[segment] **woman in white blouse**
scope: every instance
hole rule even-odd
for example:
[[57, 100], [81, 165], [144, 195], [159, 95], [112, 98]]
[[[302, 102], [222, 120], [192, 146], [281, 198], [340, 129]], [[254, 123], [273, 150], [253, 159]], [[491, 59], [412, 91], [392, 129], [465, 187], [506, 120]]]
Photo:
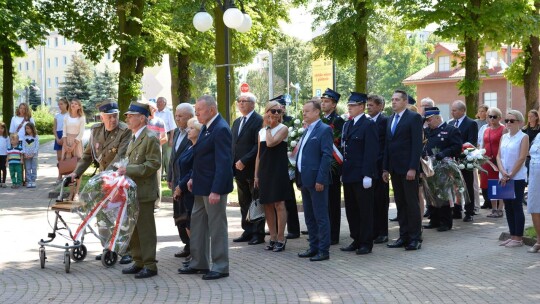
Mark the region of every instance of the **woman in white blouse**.
[[500, 143], [500, 147], [497, 156], [497, 162], [499, 170], [499, 183], [504, 187], [511, 179], [514, 183], [515, 199], [504, 199], [506, 215], [511, 237], [510, 239], [499, 244], [508, 248], [515, 247], [519, 247], [523, 245], [522, 239], [524, 230], [525, 218], [522, 205], [527, 176], [527, 170], [525, 166], [525, 161], [529, 151], [529, 144], [528, 135], [520, 131], [524, 121], [522, 113], [516, 110], [509, 110], [504, 121], [509, 132], [503, 135]]
[[35, 121], [32, 117], [32, 112], [29, 106], [25, 103], [20, 103], [16, 110], [16, 115], [12, 117], [9, 130], [9, 134], [15, 133], [19, 134], [18, 135], [21, 142], [25, 135], [25, 126], [29, 121], [35, 125]]
[[[68, 115], [67, 113], [64, 118], [62, 140], [63, 143], [62, 148], [62, 159], [74, 157], [81, 158], [83, 150], [82, 143], [86, 122], [81, 101], [77, 99], [73, 99], [70, 104]], [[70, 200], [78, 201], [78, 195], [80, 184], [80, 179], [78, 179], [76, 189], [71, 190]]]

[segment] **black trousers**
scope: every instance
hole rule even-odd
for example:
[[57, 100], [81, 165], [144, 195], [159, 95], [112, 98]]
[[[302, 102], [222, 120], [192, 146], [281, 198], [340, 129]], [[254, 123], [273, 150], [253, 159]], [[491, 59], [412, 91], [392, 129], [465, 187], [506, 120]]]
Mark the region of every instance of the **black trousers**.
[[437, 207], [430, 205], [431, 214], [430, 219], [430, 224], [437, 227], [441, 226], [445, 226], [449, 228], [452, 228], [453, 224], [452, 212], [452, 208], [448, 204], [447, 206]]
[[421, 230], [421, 225], [422, 221], [420, 213], [419, 199], [418, 197], [419, 185], [418, 172], [414, 180], [406, 180], [406, 174], [402, 174], [392, 173], [392, 182], [397, 210], [398, 210], [398, 217], [400, 236], [405, 242], [414, 241], [422, 241]]
[[264, 221], [259, 221], [255, 223], [251, 223], [246, 220], [247, 213], [254, 196], [254, 179], [235, 179], [237, 186], [238, 198], [241, 211], [241, 226], [244, 231], [243, 235], [250, 237], [258, 237], [264, 240]]
[[358, 183], [344, 183], [345, 209], [347, 218], [349, 225], [350, 235], [355, 245], [359, 247], [362, 246], [366, 246], [371, 249], [373, 245], [373, 216], [374, 194], [374, 188], [364, 189], [362, 183]]
[[373, 225], [374, 223], [373, 237], [375, 238], [379, 236], [388, 236], [388, 221], [389, 199], [389, 184], [384, 182], [381, 178], [373, 179], [374, 197], [374, 218]]
[[[464, 204], [465, 210], [465, 214], [467, 215], [474, 216], [474, 208], [475, 204], [474, 191], [474, 180], [473, 171], [471, 170], [461, 170], [466, 186], [468, 194], [469, 200], [469, 202]], [[457, 214], [457, 213], [461, 214], [461, 210], [462, 206], [458, 205], [454, 207], [454, 213]], [[464, 203], [463, 201], [462, 204]]]
[[332, 174], [332, 182], [329, 186], [329, 194], [328, 207], [330, 226], [331, 233], [330, 235], [332, 244], [339, 242], [340, 233], [341, 211], [341, 186], [340, 175], [336, 175]]
[[[287, 213], [287, 229], [288, 233], [298, 235], [300, 235], [300, 226], [298, 214], [298, 209], [297, 207], [295, 195], [293, 195], [293, 198], [285, 201], [285, 206]], [[291, 192], [292, 193], [294, 194], [294, 180], [291, 180], [289, 184]], [[264, 225], [264, 221], [262, 221], [263, 223]]]

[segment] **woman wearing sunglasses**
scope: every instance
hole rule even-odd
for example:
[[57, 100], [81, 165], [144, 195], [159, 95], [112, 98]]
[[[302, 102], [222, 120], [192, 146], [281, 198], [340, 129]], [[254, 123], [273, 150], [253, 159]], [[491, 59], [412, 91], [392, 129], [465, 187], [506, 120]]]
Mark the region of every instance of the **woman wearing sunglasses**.
[[523, 246], [522, 238], [524, 229], [525, 218], [522, 206], [524, 191], [526, 185], [527, 171], [525, 165], [525, 161], [529, 151], [529, 144], [528, 135], [520, 131], [524, 121], [523, 114], [516, 110], [509, 110], [504, 121], [509, 132], [502, 136], [500, 147], [497, 156], [497, 162], [499, 170], [499, 182], [503, 187], [510, 181], [514, 182], [515, 199], [504, 199], [506, 215], [511, 237], [510, 239], [499, 244], [508, 248]]
[[254, 186], [259, 189], [259, 197], [260, 203], [264, 205], [267, 224], [270, 232], [270, 241], [266, 248], [275, 252], [279, 252], [285, 250], [286, 240], [284, 233], [287, 220], [287, 213], [285, 207], [285, 200], [291, 199], [293, 195], [290, 190], [288, 168], [287, 143], [288, 129], [282, 122], [283, 111], [280, 104], [275, 101], [271, 101], [266, 106], [263, 118], [263, 128], [259, 132], [258, 154], [256, 159], [255, 170]]
[[[490, 161], [494, 164], [496, 164], [496, 158], [499, 148], [502, 135], [508, 131], [501, 122], [502, 113], [498, 108], [489, 108], [487, 114], [488, 124], [484, 127], [481, 128], [479, 139], [480, 147], [485, 149], [486, 151], [485, 155], [490, 158]], [[485, 209], [492, 208], [492, 213], [486, 216], [493, 218], [498, 218], [503, 217], [503, 204], [502, 200], [489, 200], [488, 195], [488, 179], [498, 179], [498, 172], [490, 164], [486, 163], [481, 166], [488, 174], [480, 174], [480, 187], [482, 190], [482, 195], [484, 199], [484, 205], [481, 207]]]

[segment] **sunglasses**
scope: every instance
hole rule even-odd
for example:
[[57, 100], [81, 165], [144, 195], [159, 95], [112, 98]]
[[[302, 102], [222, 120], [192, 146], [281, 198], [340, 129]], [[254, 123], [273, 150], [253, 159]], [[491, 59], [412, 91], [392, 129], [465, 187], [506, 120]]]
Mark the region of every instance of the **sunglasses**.
[[506, 124], [510, 123], [514, 123], [519, 120], [511, 119], [506, 119], [504, 120]]
[[496, 119], [499, 117], [496, 115], [488, 115], [488, 118], [492, 119]]
[[266, 112], [271, 112], [271, 114], [282, 114], [282, 109], [271, 109]]

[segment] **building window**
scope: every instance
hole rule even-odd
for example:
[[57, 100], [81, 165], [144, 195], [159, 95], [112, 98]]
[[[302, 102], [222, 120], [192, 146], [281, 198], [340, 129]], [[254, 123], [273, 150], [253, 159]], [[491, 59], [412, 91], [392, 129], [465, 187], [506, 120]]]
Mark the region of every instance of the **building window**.
[[19, 63], [19, 71], [22, 71], [22, 63]]
[[54, 58], [55, 66], [56, 67], [60, 66], [59, 65], [59, 61], [58, 57], [56, 57]]
[[55, 77], [55, 87], [58, 88], [59, 86], [59, 77]]
[[63, 37], [63, 45], [67, 45], [67, 38], [65, 37]]
[[484, 104], [488, 105], [490, 108], [493, 107], [497, 107], [497, 93], [495, 92], [487, 92], [485, 93], [484, 94]]
[[29, 70], [29, 63], [27, 62], [25, 62], [25, 66], [27, 71]]
[[47, 78], [47, 87], [50, 88], [51, 88], [51, 78]]
[[62, 82], [65, 83], [66, 81], [66, 77], [63, 77], [63, 78]]
[[55, 37], [54, 40], [54, 46], [57, 47], [58, 47], [58, 37]]
[[442, 56], [438, 57], [438, 68], [439, 72], [450, 71], [450, 56]]
[[52, 100], [50, 96], [47, 100], [49, 107], [52, 103]]
[[63, 56], [63, 65], [66, 66], [67, 64], [67, 56]]
[[490, 69], [496, 67], [498, 64], [498, 53], [495, 51], [488, 51], [485, 56], [486, 64]]
[[107, 53], [107, 59], [110, 60], [111, 58], [111, 53], [110, 49]]
[[47, 68], [50, 68], [51, 67], [51, 63], [50, 58], [47, 58]]
[[32, 60], [32, 70], [35, 70], [35, 60]]

